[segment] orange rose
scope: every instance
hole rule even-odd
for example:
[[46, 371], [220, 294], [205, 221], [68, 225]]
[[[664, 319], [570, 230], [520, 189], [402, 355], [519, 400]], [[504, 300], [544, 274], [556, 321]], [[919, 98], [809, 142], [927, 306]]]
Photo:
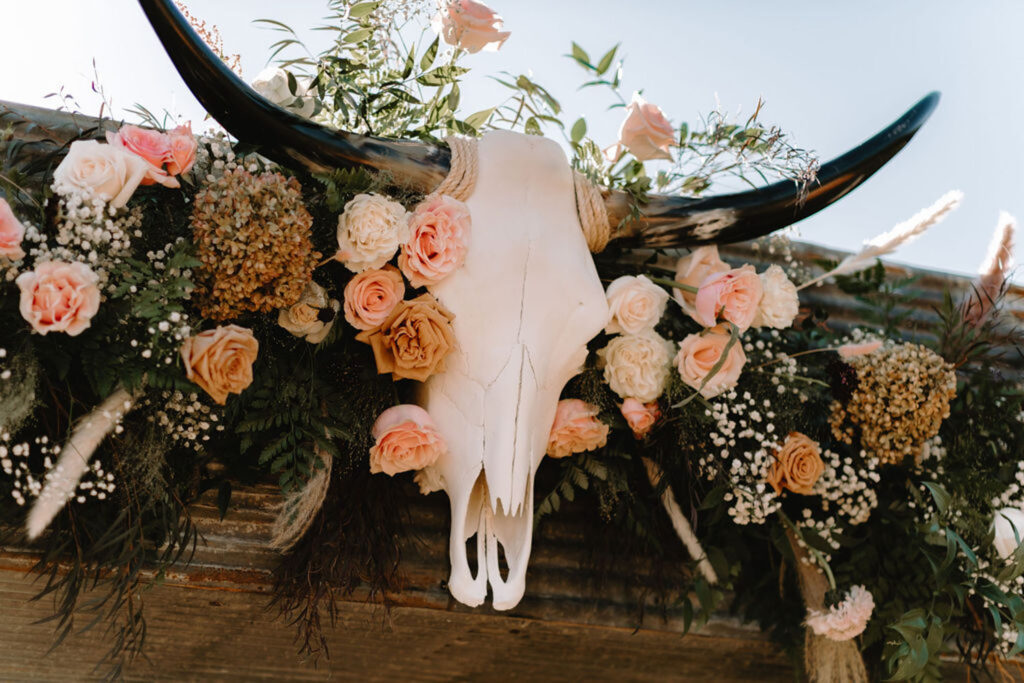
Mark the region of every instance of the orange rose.
[[376, 444], [370, 449], [370, 473], [384, 473], [390, 476], [410, 470], [419, 470], [434, 464], [448, 448], [427, 412], [419, 406], [406, 404], [395, 406], [384, 411], [375, 422], [372, 432]]
[[820, 456], [820, 445], [800, 432], [791, 432], [782, 446], [775, 454], [775, 458], [765, 478], [778, 495], [784, 488], [801, 495], [811, 495], [814, 487], [824, 470], [824, 464]]
[[378, 327], [387, 319], [404, 296], [405, 288], [401, 273], [394, 266], [388, 265], [381, 269], [369, 269], [357, 274], [347, 284], [344, 291], [344, 311], [346, 321], [359, 330], [371, 330]]
[[421, 382], [443, 368], [443, 361], [454, 347], [455, 343], [451, 322], [454, 316], [439, 304], [431, 294], [424, 294], [410, 301], [400, 302], [385, 322], [377, 329], [360, 333], [356, 339], [371, 344], [379, 374], [391, 373], [394, 379], [413, 379]]
[[598, 419], [599, 408], [578, 399], [559, 400], [553, 425], [551, 429], [547, 450], [548, 455], [555, 458], [561, 458], [577, 453], [594, 450], [603, 447], [607, 441], [609, 427]]
[[216, 403], [223, 405], [229, 393], [239, 394], [253, 382], [252, 367], [258, 353], [258, 343], [249, 329], [234, 325], [226, 325], [202, 332], [185, 340], [180, 351], [186, 371], [187, 378], [198, 385], [208, 393]]

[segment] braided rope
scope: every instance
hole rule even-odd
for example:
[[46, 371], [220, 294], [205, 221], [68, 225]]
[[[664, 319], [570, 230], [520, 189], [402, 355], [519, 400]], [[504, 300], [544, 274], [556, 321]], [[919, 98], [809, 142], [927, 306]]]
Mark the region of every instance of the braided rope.
[[472, 194], [476, 183], [479, 168], [477, 147], [478, 143], [476, 138], [457, 136], [449, 136], [446, 141], [451, 151], [451, 161], [449, 173], [432, 193], [450, 196], [460, 201], [466, 202]]
[[578, 216], [590, 251], [597, 254], [605, 249], [612, 236], [612, 227], [609, 220], [603, 197], [599, 188], [580, 172], [574, 171], [573, 176]]

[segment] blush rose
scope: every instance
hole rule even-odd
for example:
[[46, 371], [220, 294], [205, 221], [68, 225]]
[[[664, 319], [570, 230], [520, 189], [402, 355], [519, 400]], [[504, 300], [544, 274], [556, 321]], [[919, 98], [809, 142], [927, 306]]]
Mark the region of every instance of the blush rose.
[[719, 318], [734, 323], [742, 332], [750, 327], [758, 311], [758, 306], [762, 297], [761, 281], [753, 266], [747, 265], [740, 268], [709, 275], [701, 284], [695, 298], [696, 321], [706, 327], [716, 326]]
[[595, 450], [604, 446], [607, 442], [609, 427], [598, 419], [599, 411], [597, 407], [578, 399], [565, 399], [559, 401], [548, 441], [547, 454], [554, 458], [560, 458], [583, 452]]
[[114, 147], [121, 147], [145, 160], [150, 166], [141, 182], [142, 185], [160, 184], [170, 188], [179, 188], [180, 184], [163, 169], [170, 155], [170, 142], [168, 136], [160, 131], [129, 125], [124, 125], [115, 133], [108, 131], [106, 135], [107, 142]]
[[172, 130], [167, 134], [168, 140], [167, 172], [174, 176], [185, 174], [191, 170], [195, 162], [198, 143], [191, 131], [191, 123], [187, 123]]
[[620, 411], [636, 439], [642, 439], [647, 435], [661, 416], [661, 412], [657, 402], [652, 402], [645, 404], [634, 398], [626, 398], [620, 407]]
[[363, 331], [375, 329], [384, 323], [405, 295], [405, 285], [401, 274], [395, 266], [388, 265], [381, 269], [366, 270], [354, 276], [346, 286], [343, 294], [345, 319], [355, 328]]
[[249, 329], [235, 325], [226, 325], [202, 332], [185, 340], [180, 350], [188, 379], [198, 385], [211, 396], [216, 403], [223, 405], [229, 393], [241, 394], [253, 381], [252, 367], [258, 355], [259, 344]]
[[434, 28], [448, 44], [461, 48], [470, 53], [476, 53], [482, 50], [495, 51], [499, 49], [511, 34], [503, 30], [503, 21], [501, 16], [482, 3], [471, 0], [443, 0], [439, 13], [433, 21]]
[[0, 197], [0, 256], [12, 261], [20, 260], [26, 255], [21, 245], [25, 234], [25, 227], [17, 218], [6, 200]]
[[672, 160], [672, 156], [669, 150], [676, 142], [675, 131], [660, 108], [653, 104], [646, 102], [638, 93], [634, 93], [631, 103], [627, 106], [627, 115], [620, 127], [617, 144], [609, 150], [611, 158], [618, 158], [622, 148], [627, 149], [640, 162], [654, 159]]
[[734, 343], [720, 369], [704, 383], [711, 371], [721, 358], [730, 340], [730, 336], [721, 325], [701, 333], [688, 335], [680, 344], [680, 348], [674, 363], [683, 382], [699, 392], [706, 400], [720, 395], [735, 386], [746, 362], [746, 357], [740, 341]]
[[36, 265], [34, 270], [20, 274], [15, 281], [20, 290], [20, 311], [23, 317], [37, 333], [44, 335], [50, 332], [64, 332], [70, 336], [77, 336], [90, 327], [92, 318], [98, 311], [100, 303], [100, 292], [97, 285], [98, 277], [86, 264], [52, 261]]
[[464, 203], [446, 195], [434, 195], [419, 204], [408, 218], [409, 239], [402, 247], [398, 262], [401, 270], [414, 288], [437, 284], [464, 263], [470, 240], [471, 224], [469, 209]]
[[392, 407], [382, 412], [373, 425], [372, 432], [375, 444], [370, 450], [370, 473], [384, 473], [390, 476], [407, 471], [424, 469], [434, 464], [448, 450], [445, 442], [427, 412], [420, 406], [405, 404]]
[[[697, 248], [687, 255], [679, 259], [676, 266], [675, 280], [691, 287], [697, 288], [711, 275], [717, 273], [723, 273], [729, 270], [729, 265], [722, 261], [719, 257], [716, 245]], [[697, 315], [695, 305], [696, 293], [680, 289], [673, 289], [673, 296], [685, 313], [695, 320]]]

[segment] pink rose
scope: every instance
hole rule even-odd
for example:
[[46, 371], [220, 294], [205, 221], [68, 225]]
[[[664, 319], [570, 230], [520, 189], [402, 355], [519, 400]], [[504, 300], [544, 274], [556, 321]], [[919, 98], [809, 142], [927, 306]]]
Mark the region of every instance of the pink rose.
[[638, 93], [634, 93], [632, 101], [627, 108], [627, 115], [620, 128], [618, 143], [606, 152], [613, 161], [619, 156], [622, 148], [626, 148], [640, 162], [652, 159], [660, 159], [673, 160], [669, 148], [676, 144], [676, 132], [659, 107], [645, 101]]
[[606, 445], [609, 427], [598, 419], [599, 408], [578, 399], [559, 400], [553, 425], [551, 429], [547, 450], [548, 455], [555, 458], [566, 457], [574, 453], [595, 450]]
[[881, 340], [872, 340], [867, 342], [852, 344], [846, 344], [839, 347], [838, 352], [841, 358], [848, 359], [855, 357], [872, 353], [878, 350], [883, 344]]
[[43, 335], [49, 332], [65, 332], [72, 337], [78, 335], [90, 326], [92, 317], [97, 313], [100, 302], [100, 292], [97, 285], [98, 277], [86, 264], [52, 261], [35, 265], [35, 270], [23, 273], [17, 277], [16, 282], [20, 290], [20, 311], [25, 320], [29, 322], [35, 331]]
[[747, 265], [722, 273], [713, 273], [703, 281], [695, 298], [696, 321], [706, 327], [714, 327], [719, 318], [734, 323], [742, 332], [750, 327], [758, 311], [758, 307], [762, 297], [762, 284], [753, 266]]
[[24, 258], [25, 254], [21, 246], [25, 231], [25, 228], [16, 217], [7, 201], [0, 197], [0, 255], [12, 261], [16, 261]]
[[[697, 248], [677, 261], [675, 280], [683, 284], [696, 288], [711, 274], [729, 271], [729, 266], [719, 258], [717, 247], [712, 245]], [[695, 305], [696, 293], [674, 288], [673, 294], [683, 311], [692, 318], [696, 320], [696, 309]]]
[[690, 334], [680, 344], [680, 349], [675, 359], [675, 363], [681, 379], [688, 385], [696, 390], [706, 399], [714, 398], [735, 386], [746, 362], [746, 358], [741, 341], [737, 340], [730, 350], [723, 365], [715, 375], [709, 379], [703, 389], [699, 388], [721, 357], [731, 336], [719, 326], [698, 334]]
[[428, 413], [417, 405], [405, 404], [388, 408], [378, 417], [371, 431], [376, 443], [369, 451], [371, 473], [384, 473], [390, 476], [406, 471], [419, 470], [432, 465], [447, 451], [447, 446]]
[[354, 276], [344, 288], [344, 307], [345, 319], [355, 328], [363, 331], [377, 329], [388, 319], [395, 307], [404, 298], [405, 288], [401, 273], [394, 266], [388, 265], [381, 269], [366, 270]]
[[194, 165], [198, 144], [192, 133], [190, 122], [174, 129], [167, 134], [168, 142], [167, 172], [173, 176], [188, 173]]
[[141, 183], [143, 185], [161, 184], [166, 187], [175, 188], [180, 187], [179, 182], [167, 174], [163, 168], [170, 156], [170, 146], [168, 136], [161, 131], [146, 129], [131, 125], [125, 125], [116, 133], [106, 132], [107, 142], [112, 146], [124, 148], [145, 160], [151, 165]]
[[464, 49], [471, 54], [482, 50], [495, 51], [501, 47], [510, 34], [501, 30], [503, 26], [503, 20], [499, 15], [484, 4], [470, 0], [446, 0], [442, 5], [439, 13], [433, 21], [434, 28], [448, 44]]
[[419, 204], [410, 216], [408, 222], [410, 237], [402, 247], [398, 265], [414, 288], [436, 284], [464, 263], [469, 243], [471, 224], [469, 209], [464, 203], [446, 195], [434, 195]]
[[637, 439], [644, 438], [662, 414], [656, 401], [645, 404], [634, 398], [627, 398], [620, 407], [620, 411]]

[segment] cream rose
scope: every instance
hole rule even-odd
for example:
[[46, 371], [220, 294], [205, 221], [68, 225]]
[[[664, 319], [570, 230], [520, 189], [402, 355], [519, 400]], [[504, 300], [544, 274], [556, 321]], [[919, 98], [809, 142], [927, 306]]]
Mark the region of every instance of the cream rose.
[[610, 334], [626, 333], [636, 334], [648, 329], [653, 329], [664, 313], [668, 299], [668, 292], [654, 284], [644, 275], [619, 277], [608, 286], [606, 294], [610, 312], [610, 320], [604, 331]]
[[699, 392], [704, 398], [709, 399], [716, 397], [735, 386], [746, 362], [746, 357], [739, 339], [733, 344], [721, 368], [708, 380], [706, 386], [700, 387], [721, 357], [730, 340], [730, 336], [721, 325], [698, 334], [688, 335], [680, 344], [680, 348], [674, 363], [683, 382]]
[[311, 344], [320, 344], [328, 334], [341, 307], [340, 302], [329, 297], [326, 290], [314, 281], [310, 281], [306, 286], [298, 302], [286, 309], [278, 310], [278, 324], [295, 336], [302, 337]]
[[465, 50], [470, 53], [476, 53], [482, 50], [497, 51], [511, 34], [502, 30], [504, 21], [497, 13], [482, 3], [471, 0], [441, 0], [440, 11], [433, 21], [433, 28], [448, 44]]
[[566, 399], [559, 401], [548, 441], [547, 454], [554, 458], [566, 457], [576, 453], [595, 450], [604, 446], [607, 442], [609, 427], [598, 419], [599, 411], [597, 407], [578, 399]]
[[114, 208], [122, 208], [127, 202], [149, 172], [153, 167], [141, 157], [123, 148], [100, 143], [94, 140], [73, 141], [68, 153], [54, 171], [54, 189], [58, 194], [65, 195], [77, 192], [87, 192], [103, 198]]
[[336, 258], [344, 263], [349, 270], [357, 273], [371, 268], [380, 269], [395, 255], [401, 245], [408, 240], [407, 212], [402, 205], [378, 194], [358, 194], [346, 204], [338, 222], [337, 237], [339, 248]]
[[25, 253], [21, 246], [25, 232], [25, 227], [17, 218], [6, 200], [0, 197], [0, 256], [12, 261], [16, 261], [25, 257]]
[[622, 398], [634, 398], [643, 402], [653, 401], [663, 393], [668, 376], [670, 359], [670, 347], [667, 341], [651, 329], [635, 335], [621, 335], [612, 339], [605, 348], [598, 351], [599, 358], [604, 367], [604, 379], [612, 390]]
[[455, 316], [440, 305], [431, 294], [424, 294], [415, 299], [399, 303], [385, 322], [379, 328], [361, 333], [355, 338], [371, 345], [379, 374], [391, 373], [394, 380], [411, 379], [422, 382], [443, 368], [444, 360], [456, 345], [451, 322]]
[[296, 86], [296, 93], [292, 94], [289, 85], [289, 72], [279, 67], [270, 66], [266, 68], [258, 74], [251, 84], [254, 90], [268, 100], [277, 105], [301, 116], [307, 118], [312, 117], [316, 106], [314, 98], [309, 95], [310, 78], [303, 76], [295, 76]]
[[731, 322], [743, 331], [750, 327], [757, 313], [762, 294], [761, 282], [752, 265], [746, 265], [740, 268], [709, 275], [701, 284], [695, 298], [696, 321], [706, 327], [715, 327], [719, 318]]
[[[710, 274], [727, 272], [731, 267], [720, 259], [716, 246], [704, 246], [694, 250], [689, 254], [679, 259], [676, 266], [675, 281], [697, 289]], [[696, 293], [674, 288], [673, 296], [685, 313], [695, 320], [697, 315], [695, 305]]]
[[202, 332], [185, 340], [180, 350], [188, 379], [198, 385], [211, 396], [216, 403], [223, 405], [229, 393], [241, 394], [253, 381], [252, 366], [257, 357], [259, 345], [250, 330], [236, 325], [226, 325]]
[[772, 265], [759, 275], [762, 292], [762, 296], [752, 323], [752, 327], [767, 327], [781, 329], [790, 327], [799, 312], [799, 301], [796, 287], [782, 268], [776, 265]]
[[405, 295], [405, 285], [401, 274], [395, 266], [388, 265], [381, 269], [366, 270], [354, 276], [344, 288], [344, 310], [346, 320], [355, 328], [361, 330], [372, 330], [382, 325]]
[[640, 162], [654, 159], [662, 159], [671, 160], [670, 147], [676, 144], [676, 135], [674, 129], [659, 107], [645, 101], [638, 93], [634, 93], [632, 100], [626, 109], [627, 115], [620, 127], [618, 143], [609, 150], [611, 158], [617, 158], [623, 148], [627, 149]]
[[811, 495], [815, 484], [824, 471], [824, 464], [820, 456], [821, 451], [818, 443], [800, 432], [791, 432], [782, 446], [775, 454], [775, 458], [766, 476], [766, 480], [779, 495], [784, 488], [798, 494]]
[[437, 284], [464, 263], [469, 244], [471, 228], [470, 212], [465, 203], [445, 195], [435, 195], [418, 204], [408, 219], [410, 237], [402, 247], [398, 262], [401, 270], [414, 288]]
[[661, 412], [656, 401], [645, 404], [634, 398], [627, 398], [620, 407], [620, 411], [636, 438], [641, 439], [646, 436], [660, 417]]
[[44, 335], [50, 332], [64, 332], [70, 336], [77, 336], [91, 325], [91, 318], [98, 312], [100, 301], [100, 292], [97, 285], [98, 277], [86, 264], [52, 261], [36, 265], [34, 270], [20, 274], [15, 281], [20, 290], [20, 311], [23, 317], [37, 333]]
[[410, 470], [421, 470], [434, 464], [447, 449], [445, 442], [427, 412], [419, 406], [407, 404], [392, 407], [382, 412], [373, 425], [372, 432], [375, 444], [369, 451], [371, 473], [384, 473], [390, 476]]

